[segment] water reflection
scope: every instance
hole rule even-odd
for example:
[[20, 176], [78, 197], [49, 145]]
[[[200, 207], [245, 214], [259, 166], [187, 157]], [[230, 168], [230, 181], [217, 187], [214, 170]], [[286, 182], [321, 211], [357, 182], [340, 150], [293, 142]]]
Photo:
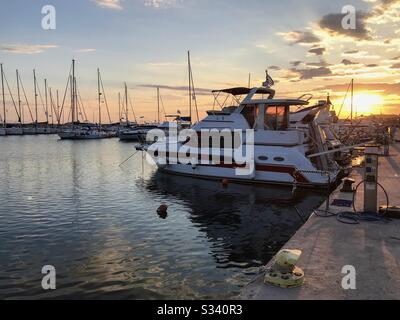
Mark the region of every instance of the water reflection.
[[219, 268], [227, 268], [231, 266], [245, 268], [257, 266], [269, 260], [276, 252], [298, 229], [303, 222], [296, 212], [294, 206], [298, 207], [306, 219], [312, 208], [319, 206], [324, 199], [321, 195], [305, 190], [301, 190], [292, 195], [292, 188], [272, 186], [261, 186], [230, 184], [226, 187], [219, 182], [165, 174], [157, 171], [148, 182], [146, 187], [149, 192], [156, 193], [168, 198], [170, 203], [183, 201], [190, 209], [189, 220], [213, 243], [211, 246], [212, 254]]
[[[290, 188], [264, 187], [230, 184], [226, 188], [219, 182], [167, 175], [155, 172], [155, 168], [142, 163], [142, 156], [138, 154], [122, 167], [118, 166], [135, 151], [131, 144], [123, 144], [115, 140], [83, 142], [60, 142], [52, 136], [34, 136], [21, 139], [8, 138], [1, 141], [0, 164], [0, 220], [4, 222], [0, 226], [0, 299], [48, 298], [93, 299], [144, 299], [161, 298], [202, 299], [231, 298], [238, 294], [241, 287], [253, 279], [259, 267], [276, 252], [302, 224], [293, 207], [297, 205], [304, 215], [323, 200], [321, 196], [307, 192], [293, 197]], [[41, 289], [41, 268], [47, 264], [55, 265], [57, 272], [57, 290], [51, 292]], [[164, 202], [169, 210], [156, 212]]]

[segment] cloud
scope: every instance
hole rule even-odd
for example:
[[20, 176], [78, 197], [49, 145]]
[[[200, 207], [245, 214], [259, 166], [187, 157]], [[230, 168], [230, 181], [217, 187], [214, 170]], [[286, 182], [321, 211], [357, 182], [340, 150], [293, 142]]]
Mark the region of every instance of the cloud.
[[187, 65], [185, 63], [169, 62], [151, 62], [146, 64], [146, 65], [152, 67], [174, 67]]
[[356, 29], [344, 29], [342, 26], [342, 21], [346, 14], [328, 14], [322, 17], [319, 23], [320, 28], [325, 31], [332, 36], [343, 36], [357, 39], [362, 40], [371, 40], [372, 38], [370, 31], [366, 26], [366, 21], [369, 16], [366, 12], [358, 11], [356, 13]]
[[280, 70], [281, 70], [281, 68], [277, 66], [271, 65], [273, 66], [269, 66], [268, 69], [277, 71]]
[[321, 60], [318, 62], [312, 62], [306, 63], [306, 66], [319, 67], [325, 67], [332, 66], [332, 64], [325, 62], [327, 61]]
[[377, 64], [366, 64], [365, 67], [370, 68], [374, 68], [380, 66]]
[[389, 68], [394, 69], [400, 69], [400, 63], [395, 63], [397, 64], [394, 64]]
[[299, 66], [299, 65], [303, 62], [298, 60], [296, 61], [291, 61], [290, 64], [295, 67]]
[[355, 62], [354, 62], [348, 59], [343, 59], [341, 63], [345, 65], [354, 65], [359, 63]]
[[346, 55], [350, 55], [359, 53], [359, 50], [347, 50], [349, 51], [345, 51], [344, 54]]
[[332, 75], [332, 71], [329, 68], [325, 67], [317, 67], [319, 68], [299, 69], [291, 69], [291, 71], [296, 72], [300, 80], [305, 80], [312, 79], [318, 77], [323, 77], [327, 76]]
[[184, 1], [182, 0], [145, 0], [144, 6], [145, 5], [146, 7], [150, 7], [158, 9], [163, 8], [168, 8], [177, 7]]
[[326, 50], [325, 48], [321, 47], [313, 47], [315, 48], [311, 48], [308, 52], [316, 55], [323, 55]]
[[[382, 94], [391, 95], [399, 95], [400, 89], [400, 83], [357, 83], [355, 87], [356, 91], [377, 92], [381, 92]], [[348, 82], [344, 84], [328, 85], [323, 88], [319, 88], [319, 90], [330, 90], [334, 91], [345, 92], [348, 86]]]
[[398, 11], [400, 8], [400, 4], [398, 0], [381, 0], [379, 1], [373, 1], [375, 2], [379, 2], [373, 9], [370, 14], [368, 20], [368, 22], [376, 24], [382, 24], [386, 23], [390, 21], [396, 22], [400, 21], [400, 17]]
[[282, 36], [284, 40], [285, 40], [293, 44], [313, 45], [320, 42], [322, 40], [321, 39], [309, 31], [289, 31], [291, 32], [286, 32], [278, 33], [278, 35]]
[[75, 50], [75, 52], [82, 53], [87, 53], [94, 52], [97, 50], [93, 48], [82, 48], [84, 49], [79, 49]]
[[56, 48], [59, 46], [55, 45], [40, 45], [20, 44], [2, 44], [4, 45], [0, 45], [0, 51], [11, 53], [22, 54], [35, 54], [43, 52], [48, 49]]
[[91, 1], [96, 3], [99, 6], [103, 8], [111, 9], [116, 10], [122, 10], [121, 0], [91, 0]]

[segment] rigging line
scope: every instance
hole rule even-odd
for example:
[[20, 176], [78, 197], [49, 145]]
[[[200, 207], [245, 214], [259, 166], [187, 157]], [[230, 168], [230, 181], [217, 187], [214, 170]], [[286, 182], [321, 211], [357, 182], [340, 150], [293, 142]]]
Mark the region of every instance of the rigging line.
[[78, 89], [76, 89], [77, 91], [77, 97], [78, 95], [77, 103], [79, 110], [80, 113], [82, 117], [83, 122], [88, 122], [88, 120], [85, 109], [80, 93]]
[[136, 123], [138, 123], [137, 120], [134, 110], [132, 100], [130, 96], [129, 97], [129, 101], [132, 112]]
[[106, 94], [104, 88], [102, 79], [101, 74], [99, 74], [102, 91], [102, 95], [103, 93], [104, 100], [106, 107], [107, 112], [110, 124], [112, 123], [112, 122], [108, 106], [108, 103], [106, 98]]
[[18, 112], [18, 110], [16, 106], [16, 104], [14, 100], [13, 96], [11, 92], [10, 87], [6, 78], [5, 74], [3, 72], [3, 76], [5, 81], [11, 98], [13, 103], [14, 107], [15, 110], [19, 120], [18, 122], [21, 123], [21, 116]]
[[[81, 107], [81, 114], [83, 110], [83, 114], [81, 115], [84, 115], [86, 121], [88, 121], [88, 119], [85, 109], [82, 98], [81, 99], [80, 91], [79, 91], [77, 86], [76, 85], [76, 90], [80, 101]], [[89, 105], [89, 109], [91, 109], [90, 107]]]
[[138, 150], [136, 151], [130, 156], [120, 164], [119, 163], [119, 167], [120, 167], [128, 161], [135, 155], [140, 151]]
[[160, 97], [160, 100], [162, 108], [164, 113], [164, 117], [165, 121], [167, 121], [166, 117], [166, 113], [164, 105], [161, 94], [159, 97]]
[[28, 99], [27, 100], [27, 96], [23, 85], [22, 80], [20, 76], [20, 74], [18, 74], [19, 80], [20, 78], [20, 83], [22, 90], [23, 93], [25, 98], [26, 104], [28, 108], [29, 113], [31, 117], [32, 122], [34, 122], [33, 114], [32, 114]]
[[40, 98], [44, 114], [46, 115], [46, 113], [45, 104], [40, 90], [40, 86], [38, 84], [37, 86], [37, 90], [39, 94], [39, 98]]
[[346, 100], [348, 93], [350, 89], [351, 83], [350, 83], [347, 88], [347, 90], [341, 106], [338, 114], [338, 116], [339, 118], [342, 111], [342, 109]]
[[195, 88], [194, 83], [193, 74], [191, 64], [190, 66], [190, 75], [192, 88], [194, 101], [195, 103], [196, 112], [197, 118], [198, 123], [199, 121], [199, 115], [198, 111], [197, 100]]
[[78, 110], [77, 119], [79, 122], [79, 115], [81, 115], [82, 121], [83, 122], [85, 122], [84, 117], [85, 117], [82, 111], [81, 104], [79, 100], [80, 99], [77, 99], [76, 103]]
[[[63, 99], [60, 112], [60, 118], [64, 111], [64, 104], [66, 99], [66, 95], [68, 90], [69, 82], [70, 84], [70, 79], [72, 71], [72, 63], [70, 69], [67, 82], [65, 90]], [[67, 120], [68, 122], [68, 119]]]
[[[49, 88], [50, 100], [51, 107], [53, 111], [53, 112], [56, 116], [56, 119], [58, 123], [59, 121], [59, 115], [55, 107], [55, 103], [54, 102], [52, 92], [51, 93], [51, 88]], [[53, 118], [53, 114], [52, 117], [52, 124], [54, 124]]]

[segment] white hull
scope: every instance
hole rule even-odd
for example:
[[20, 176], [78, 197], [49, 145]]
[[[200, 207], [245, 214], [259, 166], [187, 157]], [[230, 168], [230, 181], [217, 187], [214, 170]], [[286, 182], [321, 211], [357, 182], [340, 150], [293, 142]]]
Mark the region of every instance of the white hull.
[[12, 127], [10, 128], [6, 128], [6, 134], [9, 135], [23, 135], [23, 128], [19, 127]]
[[[255, 177], [251, 179], [247, 177], [238, 176], [233, 168], [227, 168], [203, 166], [199, 165], [194, 169], [189, 166], [175, 165], [170, 165], [159, 169], [160, 171], [172, 174], [183, 175], [206, 179], [217, 180], [228, 179], [228, 181], [245, 183], [256, 184], [275, 184], [291, 186], [294, 184], [294, 179], [291, 173], [285, 173], [262, 171], [255, 170]], [[311, 179], [306, 182], [296, 182], [297, 185], [307, 187], [328, 187], [328, 178], [308, 177]], [[337, 178], [337, 174], [332, 174], [330, 178], [332, 184]], [[279, 171], [282, 168], [276, 167]], [[295, 171], [293, 168], [293, 174]], [[314, 181], [310, 180], [314, 178]]]
[[[276, 146], [255, 146], [254, 152], [254, 164], [255, 170], [252, 172], [244, 173], [240, 168], [240, 166], [228, 163], [203, 162], [198, 159], [197, 164], [182, 164], [177, 161], [176, 157], [168, 159], [168, 163], [155, 161], [159, 169], [165, 172], [211, 179], [225, 179], [250, 183], [258, 183], [291, 185], [295, 184], [306, 186], [322, 186], [334, 183], [337, 179], [340, 171], [338, 170], [330, 172], [329, 177], [327, 173], [317, 170], [301, 151], [301, 147], [294, 147], [288, 148]], [[166, 154], [161, 150], [166, 150], [161, 146], [165, 143], [160, 142], [160, 148], [158, 148], [160, 154]], [[214, 150], [213, 154], [219, 154]], [[206, 155], [205, 159], [210, 158]], [[263, 158], [266, 155], [270, 156]]]
[[92, 140], [109, 138], [113, 137], [113, 134], [108, 132], [102, 131], [95, 131], [75, 130], [71, 130], [69, 131], [65, 131], [58, 133], [58, 134], [61, 139], [76, 140]]

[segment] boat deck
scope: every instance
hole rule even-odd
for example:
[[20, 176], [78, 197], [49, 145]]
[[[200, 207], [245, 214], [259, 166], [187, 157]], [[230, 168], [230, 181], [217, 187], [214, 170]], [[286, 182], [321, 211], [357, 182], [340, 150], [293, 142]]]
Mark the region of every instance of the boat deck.
[[[400, 220], [393, 220], [388, 223], [380, 222], [362, 222], [356, 225], [345, 224], [338, 221], [335, 217], [324, 218], [313, 215], [283, 248], [302, 250], [302, 255], [297, 265], [305, 271], [305, 282], [303, 286], [298, 288], [286, 289], [263, 284], [264, 275], [260, 276], [242, 290], [240, 298], [245, 299], [272, 300], [306, 300], [347, 299], [351, 300], [368, 299], [400, 299]], [[379, 158], [379, 181], [387, 191], [392, 206], [400, 206], [400, 143], [391, 146], [391, 156]], [[343, 277], [342, 268], [347, 265], [353, 265], [356, 270], [356, 290], [344, 290], [341, 285]], [[351, 194], [342, 194], [339, 187], [332, 195], [330, 199], [353, 199]], [[356, 198], [356, 208], [362, 211], [363, 189], [361, 186]], [[350, 176], [358, 182], [362, 180], [362, 169], [354, 169]], [[341, 207], [331, 206], [330, 211], [337, 213], [351, 209]], [[386, 204], [384, 194], [380, 191], [378, 204]], [[325, 203], [320, 207], [325, 210]]]

